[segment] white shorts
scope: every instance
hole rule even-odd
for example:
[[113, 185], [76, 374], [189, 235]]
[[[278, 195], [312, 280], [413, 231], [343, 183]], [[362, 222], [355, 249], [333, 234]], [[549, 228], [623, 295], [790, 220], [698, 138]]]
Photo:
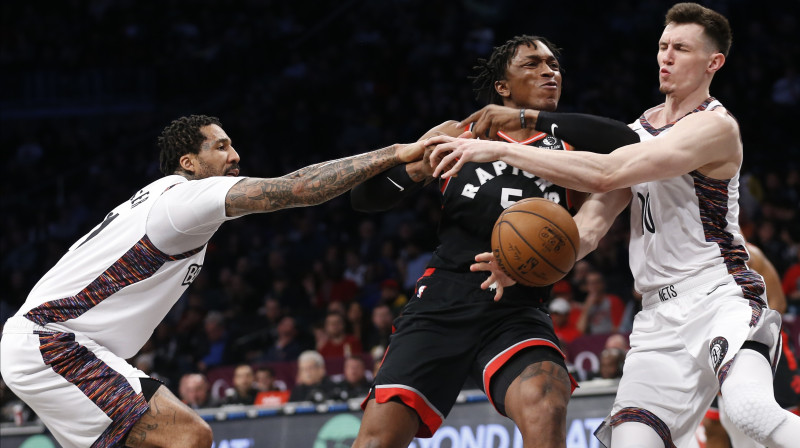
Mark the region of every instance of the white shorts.
[[141, 393], [142, 389], [139, 379], [148, 376], [108, 350], [80, 334], [52, 332], [16, 315], [6, 322], [0, 342], [0, 372], [11, 390], [21, 399], [30, 406], [63, 447], [102, 447], [123, 446], [129, 430], [150, 407]]
[[696, 430], [732, 364], [733, 359], [746, 340], [764, 341], [764, 320], [774, 321], [775, 316], [764, 317], [775, 310], [764, 309], [744, 298], [742, 291], [731, 276], [716, 270], [674, 285], [669, 285], [667, 290], [643, 295], [643, 309], [636, 315], [630, 339], [631, 348], [626, 357], [622, 376], [612, 411], [595, 434], [605, 446], [611, 446], [611, 427], [627, 421], [644, 423], [652, 427], [666, 440], [670, 438], [677, 448], [691, 446]]

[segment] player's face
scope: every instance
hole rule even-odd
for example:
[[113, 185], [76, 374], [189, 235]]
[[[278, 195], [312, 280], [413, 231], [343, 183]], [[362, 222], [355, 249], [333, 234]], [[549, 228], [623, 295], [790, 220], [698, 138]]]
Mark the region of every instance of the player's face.
[[231, 141], [223, 129], [217, 125], [211, 124], [200, 128], [201, 133], [206, 137], [205, 141], [201, 144], [201, 150], [196, 156], [194, 175], [195, 179], [201, 179], [214, 176], [239, 176], [239, 155], [231, 145]]
[[506, 71], [506, 80], [499, 82], [496, 87], [503, 98], [505, 106], [520, 108], [529, 108], [550, 111], [555, 110], [559, 101], [562, 87], [562, 77], [559, 64], [552, 52], [546, 45], [538, 41], [536, 48], [524, 44], [519, 46]]
[[686, 95], [700, 88], [704, 88], [704, 82], [710, 82], [709, 74], [713, 74], [714, 57], [723, 56], [713, 50], [710, 40], [704, 36], [704, 28], [697, 24], [680, 24], [670, 23], [665, 28], [659, 41], [658, 61], [659, 67], [659, 90], [664, 94]]

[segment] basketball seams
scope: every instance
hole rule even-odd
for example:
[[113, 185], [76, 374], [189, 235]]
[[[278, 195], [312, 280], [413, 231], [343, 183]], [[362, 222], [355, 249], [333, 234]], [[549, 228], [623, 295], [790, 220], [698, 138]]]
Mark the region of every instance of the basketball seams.
[[[568, 273], [556, 266], [552, 263], [541, 253], [528, 242], [518, 230], [514, 227], [513, 223], [503, 220], [500, 224], [505, 224], [509, 225], [514, 232], [519, 238], [520, 241], [524, 242], [527, 247], [534, 253], [537, 255], [540, 260], [545, 262], [556, 271], [565, 275]], [[499, 238], [502, 245], [502, 233]]]
[[[504, 216], [506, 216], [517, 213], [529, 214], [537, 217], [551, 224], [560, 231], [560, 232], [573, 248], [573, 253], [577, 259], [577, 248], [575, 244], [567, 233], [561, 227], [561, 226], [544, 216], [540, 214], [533, 212], [525, 210], [513, 210], [505, 212]], [[504, 218], [501, 222], [508, 222]]]

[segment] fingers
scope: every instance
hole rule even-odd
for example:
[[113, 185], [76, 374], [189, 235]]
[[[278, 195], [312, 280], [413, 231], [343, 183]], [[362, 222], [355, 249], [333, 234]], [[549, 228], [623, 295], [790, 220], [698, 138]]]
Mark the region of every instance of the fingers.
[[[442, 178], [456, 177], [464, 163], [464, 159], [456, 157], [447, 162], [442, 161], [439, 166], [443, 170], [449, 168], [447, 171], [441, 174]], [[452, 152], [448, 157], [455, 156]]]
[[485, 252], [477, 255], [475, 257], [476, 264], [483, 263], [487, 263], [491, 262], [495, 260], [494, 255], [490, 252]]
[[434, 146], [443, 144], [451, 142], [456, 138], [445, 135], [438, 135], [428, 138], [424, 143], [425, 146]]
[[439, 145], [431, 154], [430, 158], [432, 167], [435, 165], [433, 175], [434, 177], [438, 177], [442, 171], [448, 168], [454, 162], [457, 157], [455, 149], [449, 144], [445, 144], [443, 145]]

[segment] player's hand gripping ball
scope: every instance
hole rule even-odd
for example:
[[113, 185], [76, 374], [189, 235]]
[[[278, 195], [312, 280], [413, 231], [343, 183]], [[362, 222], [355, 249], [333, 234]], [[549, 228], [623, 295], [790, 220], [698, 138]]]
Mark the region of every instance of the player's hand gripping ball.
[[493, 229], [491, 243], [494, 256], [499, 266], [507, 275], [518, 283], [527, 286], [539, 287], [550, 285], [563, 278], [575, 264], [580, 241], [577, 225], [566, 209], [551, 201], [541, 198], [529, 198], [521, 200], [504, 210], [498, 218]]

